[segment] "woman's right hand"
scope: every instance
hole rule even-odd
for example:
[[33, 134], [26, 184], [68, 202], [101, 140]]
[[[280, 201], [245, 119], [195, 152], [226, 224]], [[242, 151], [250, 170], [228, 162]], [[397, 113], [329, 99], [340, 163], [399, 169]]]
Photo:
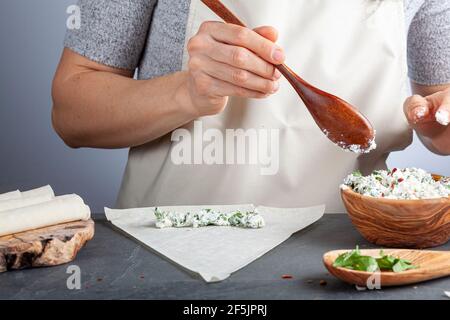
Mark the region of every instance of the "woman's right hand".
[[271, 27], [261, 27], [253, 30], [235, 25], [218, 22], [204, 22], [196, 35], [189, 40], [188, 44], [189, 60], [186, 87], [190, 99], [190, 107], [197, 116], [213, 115], [221, 112], [225, 108], [229, 96], [248, 98], [264, 98], [276, 92], [279, 87], [278, 81], [282, 74], [273, 65], [283, 64], [285, 57], [283, 50], [274, 43], [277, 39], [277, 31]]

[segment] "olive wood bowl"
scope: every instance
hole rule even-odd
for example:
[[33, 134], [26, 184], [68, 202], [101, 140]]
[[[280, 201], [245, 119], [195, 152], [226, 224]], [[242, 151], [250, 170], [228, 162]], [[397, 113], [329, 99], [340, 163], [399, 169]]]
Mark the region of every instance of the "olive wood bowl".
[[[350, 218], [353, 224], [365, 239], [374, 244], [388, 247], [401, 248], [425, 248], [438, 246], [447, 243], [450, 237], [450, 197], [433, 199], [407, 200], [402, 200], [379, 198], [365, 196], [353, 191], [350, 187], [341, 187], [341, 196]], [[432, 176], [438, 181], [441, 177], [437, 175]]]

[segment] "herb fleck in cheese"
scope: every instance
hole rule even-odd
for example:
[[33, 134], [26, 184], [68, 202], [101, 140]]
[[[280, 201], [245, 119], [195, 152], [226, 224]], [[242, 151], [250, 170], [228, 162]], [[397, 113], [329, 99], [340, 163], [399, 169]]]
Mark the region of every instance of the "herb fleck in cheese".
[[154, 208], [154, 213], [157, 220], [156, 225], [157, 228], [172, 228], [193, 227], [195, 228], [209, 226], [230, 226], [255, 229], [264, 227], [265, 223], [263, 217], [255, 210], [246, 212], [236, 211], [228, 213], [223, 213], [209, 209], [204, 209], [197, 212], [193, 212], [181, 213], [177, 212], [163, 211], [158, 208]]
[[368, 196], [392, 199], [429, 199], [446, 197], [450, 197], [450, 178], [444, 178], [439, 181], [434, 180], [431, 174], [421, 169], [412, 168], [399, 169], [395, 168], [391, 170], [382, 170], [374, 171], [370, 176], [363, 176], [358, 170], [345, 178], [343, 187], [350, 187], [356, 192]]

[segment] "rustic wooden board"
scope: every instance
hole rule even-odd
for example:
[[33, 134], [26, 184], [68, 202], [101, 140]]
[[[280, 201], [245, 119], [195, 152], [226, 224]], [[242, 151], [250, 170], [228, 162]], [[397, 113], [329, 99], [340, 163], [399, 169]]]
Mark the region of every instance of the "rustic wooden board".
[[79, 250], [84, 246], [86, 242], [92, 239], [94, 235], [94, 223], [92, 219], [87, 221], [79, 221], [61, 224], [6, 236], [0, 237], [0, 272], [35, 267], [51, 266], [63, 264], [74, 260]]

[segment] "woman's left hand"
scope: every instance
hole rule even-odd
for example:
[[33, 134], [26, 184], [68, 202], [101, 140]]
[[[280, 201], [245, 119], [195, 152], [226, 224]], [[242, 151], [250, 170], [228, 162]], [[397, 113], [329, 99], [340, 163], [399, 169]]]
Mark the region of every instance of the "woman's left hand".
[[407, 99], [404, 104], [404, 111], [410, 125], [417, 133], [426, 146], [433, 152], [444, 155], [450, 155], [450, 88], [425, 97], [419, 95], [415, 95]]

